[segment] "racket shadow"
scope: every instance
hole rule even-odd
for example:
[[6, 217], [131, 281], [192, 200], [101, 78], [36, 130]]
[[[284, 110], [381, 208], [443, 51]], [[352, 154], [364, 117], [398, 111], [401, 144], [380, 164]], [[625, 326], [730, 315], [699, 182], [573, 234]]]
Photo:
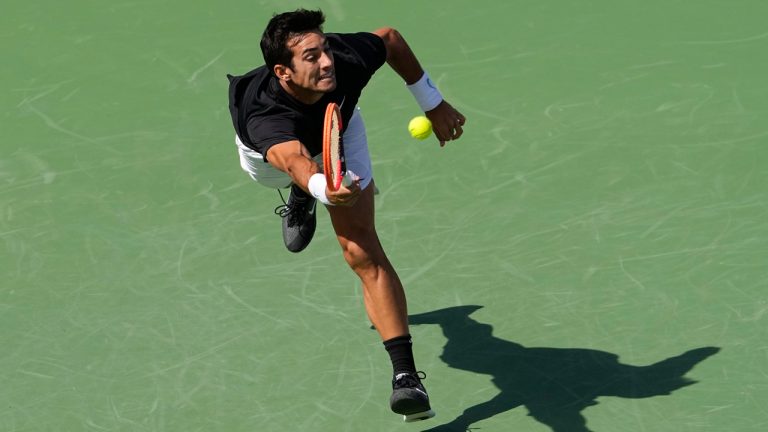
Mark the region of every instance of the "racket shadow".
[[[459, 416], [447, 423], [427, 430], [466, 432], [475, 423], [521, 406], [528, 410], [529, 415], [555, 432], [589, 432], [582, 410], [597, 404], [596, 398], [603, 396], [630, 398], [644, 398], [666, 395], [697, 382], [683, 376], [699, 363], [721, 350], [715, 346], [698, 348], [647, 366], [622, 365], [617, 354], [589, 349], [571, 349], [528, 347], [495, 337], [492, 326], [476, 321], [469, 316], [483, 306], [458, 306], [410, 316], [410, 325], [438, 325], [448, 340], [440, 357], [449, 367], [492, 376], [492, 381], [500, 392], [492, 399], [467, 408]], [[433, 405], [439, 406], [437, 399]]]

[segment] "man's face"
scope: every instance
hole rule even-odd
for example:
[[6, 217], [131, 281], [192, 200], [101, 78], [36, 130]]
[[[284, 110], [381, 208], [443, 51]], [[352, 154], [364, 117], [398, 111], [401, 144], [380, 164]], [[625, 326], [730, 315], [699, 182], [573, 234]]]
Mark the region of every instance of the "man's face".
[[295, 36], [288, 40], [288, 47], [293, 52], [292, 64], [284, 70], [289, 77], [289, 81], [294, 89], [302, 92], [320, 94], [330, 92], [336, 88], [336, 81], [333, 56], [325, 36], [319, 30]]

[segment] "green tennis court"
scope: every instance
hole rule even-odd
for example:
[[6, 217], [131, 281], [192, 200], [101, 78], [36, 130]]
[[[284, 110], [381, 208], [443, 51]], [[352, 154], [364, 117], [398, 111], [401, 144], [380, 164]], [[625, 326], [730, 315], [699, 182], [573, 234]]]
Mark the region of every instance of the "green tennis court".
[[[767, 3], [755, 0], [538, 2], [314, 1], [25, 2], [9, 0], [0, 15], [0, 151], [0, 431], [466, 431], [733, 431], [764, 431], [768, 425], [768, 47]], [[239, 168], [227, 103], [227, 73], [242, 73], [262, 63], [257, 41], [272, 12], [321, 6], [328, 18], [326, 32], [365, 31], [388, 25], [400, 30], [450, 102], [468, 117], [463, 138], [445, 147], [412, 139], [405, 128], [419, 107], [392, 70], [383, 67], [359, 103], [367, 126], [377, 184], [377, 219], [380, 238], [407, 289], [418, 368], [424, 370], [437, 418], [407, 425], [388, 409], [391, 369], [384, 349], [365, 316], [359, 283], [342, 259], [326, 212], [321, 210], [314, 242], [298, 256], [282, 247], [277, 193], [255, 184]]]

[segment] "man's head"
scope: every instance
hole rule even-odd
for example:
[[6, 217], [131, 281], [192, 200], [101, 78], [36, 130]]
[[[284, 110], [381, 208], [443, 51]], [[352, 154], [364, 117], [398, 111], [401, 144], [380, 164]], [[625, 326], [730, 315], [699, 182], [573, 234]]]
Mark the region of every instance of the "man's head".
[[303, 99], [307, 96], [320, 95], [335, 88], [336, 84], [333, 66], [333, 58], [322, 30], [325, 18], [321, 10], [313, 11], [298, 8], [298, 10], [275, 15], [268, 24], [262, 36], [261, 47], [266, 65], [293, 93]]

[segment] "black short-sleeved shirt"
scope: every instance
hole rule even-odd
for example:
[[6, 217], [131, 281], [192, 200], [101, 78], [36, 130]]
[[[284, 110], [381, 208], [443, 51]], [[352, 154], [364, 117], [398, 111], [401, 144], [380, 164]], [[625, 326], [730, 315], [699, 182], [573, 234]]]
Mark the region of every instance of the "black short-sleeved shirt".
[[270, 147], [283, 142], [297, 140], [304, 144], [312, 156], [322, 153], [322, 133], [325, 108], [329, 102], [340, 104], [342, 116], [342, 126], [349, 123], [362, 91], [376, 71], [386, 61], [386, 48], [381, 37], [371, 33], [339, 34], [325, 33], [333, 56], [337, 87], [331, 92], [326, 94], [316, 103], [309, 105], [302, 103], [285, 92], [278, 80], [265, 65], [240, 76], [229, 76], [229, 105], [234, 127], [242, 142], [248, 147], [266, 156]]

